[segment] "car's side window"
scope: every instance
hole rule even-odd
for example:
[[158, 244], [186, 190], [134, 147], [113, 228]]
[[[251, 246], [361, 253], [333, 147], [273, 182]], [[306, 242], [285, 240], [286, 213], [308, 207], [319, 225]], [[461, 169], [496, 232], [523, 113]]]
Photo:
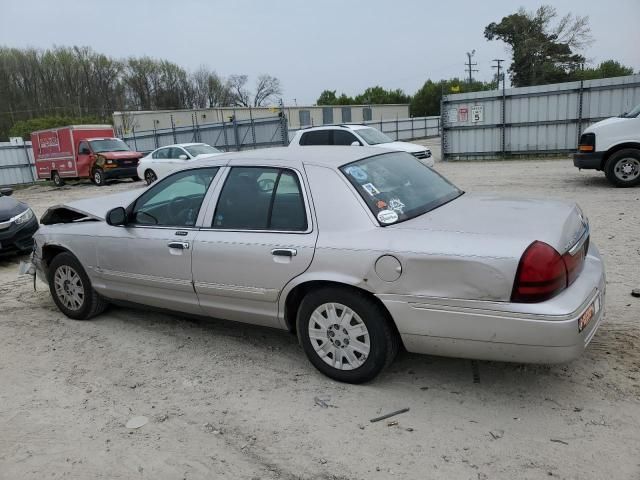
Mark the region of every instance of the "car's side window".
[[330, 145], [330, 136], [331, 132], [328, 128], [327, 130], [318, 130], [304, 133], [301, 138], [300, 145], [308, 146], [313, 145]]
[[89, 142], [83, 141], [79, 143], [78, 150], [78, 154], [83, 155], [87, 155], [91, 153], [88, 143]]
[[145, 192], [136, 202], [132, 211], [130, 224], [149, 226], [185, 227], [194, 226], [204, 198], [209, 187], [218, 170], [218, 167], [210, 167], [183, 171], [167, 177]]
[[179, 159], [180, 155], [184, 155], [188, 156], [185, 151], [181, 148], [177, 147], [173, 147], [172, 149], [171, 147], [171, 152], [169, 158], [174, 159]]
[[220, 229], [251, 230], [296, 231], [306, 231], [307, 223], [303, 195], [297, 175], [292, 170], [267, 167], [233, 167], [229, 173], [221, 192], [213, 219], [213, 228]]
[[168, 156], [170, 148], [161, 148], [156, 151], [152, 156], [153, 159], [165, 159], [169, 158]]
[[333, 130], [333, 145], [344, 145], [348, 146], [355, 142], [360, 143], [355, 136], [351, 133], [347, 131], [341, 130]]

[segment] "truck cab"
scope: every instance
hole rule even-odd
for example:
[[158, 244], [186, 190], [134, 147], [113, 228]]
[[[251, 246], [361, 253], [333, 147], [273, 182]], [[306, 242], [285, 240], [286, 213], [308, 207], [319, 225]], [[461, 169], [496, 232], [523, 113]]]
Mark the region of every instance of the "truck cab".
[[79, 141], [77, 152], [77, 161], [78, 165], [84, 165], [88, 166], [90, 179], [97, 185], [100, 186], [104, 185], [107, 180], [115, 178], [131, 178], [135, 181], [140, 180], [137, 175], [138, 160], [143, 156], [139, 152], [132, 151], [126, 143], [120, 139], [111, 137], [107, 138], [90, 138]]
[[640, 104], [629, 112], [616, 117], [609, 118], [596, 123], [587, 128], [581, 136], [577, 151], [574, 155], [574, 165], [581, 169], [592, 169], [603, 171], [607, 179], [617, 187], [631, 187], [640, 184]]

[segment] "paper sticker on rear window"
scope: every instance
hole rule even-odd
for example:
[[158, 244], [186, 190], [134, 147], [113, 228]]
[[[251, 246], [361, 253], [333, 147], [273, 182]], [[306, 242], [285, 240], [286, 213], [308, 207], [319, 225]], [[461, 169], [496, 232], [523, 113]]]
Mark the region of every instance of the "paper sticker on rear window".
[[362, 182], [367, 180], [368, 176], [366, 172], [361, 167], [357, 166], [351, 166], [347, 168], [346, 167], [345, 172], [351, 176], [359, 182]]
[[388, 224], [396, 222], [398, 219], [398, 215], [395, 211], [391, 210], [383, 210], [378, 213], [377, 217], [380, 222], [384, 224]]
[[368, 183], [361, 186], [365, 189], [370, 196], [374, 196], [380, 193], [380, 192], [372, 183]]

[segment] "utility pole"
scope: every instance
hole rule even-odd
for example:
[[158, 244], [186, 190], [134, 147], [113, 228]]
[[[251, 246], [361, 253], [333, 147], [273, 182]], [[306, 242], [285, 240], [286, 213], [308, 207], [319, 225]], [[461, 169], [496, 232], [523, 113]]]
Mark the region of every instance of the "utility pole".
[[503, 59], [493, 59], [492, 61], [497, 63], [497, 65], [492, 65], [492, 68], [496, 68], [497, 70], [497, 76], [496, 74], [497, 82], [497, 88], [499, 91], [500, 87], [501, 73], [501, 63], [505, 60]]
[[467, 54], [468, 60], [466, 64], [465, 64], [468, 75], [468, 80], [470, 85], [473, 81], [473, 77], [472, 76], [473, 72], [478, 72], [478, 70], [471, 67], [476, 66], [477, 66], [477, 63], [472, 63], [472, 58], [475, 54], [475, 49], [470, 52], [465, 53]]

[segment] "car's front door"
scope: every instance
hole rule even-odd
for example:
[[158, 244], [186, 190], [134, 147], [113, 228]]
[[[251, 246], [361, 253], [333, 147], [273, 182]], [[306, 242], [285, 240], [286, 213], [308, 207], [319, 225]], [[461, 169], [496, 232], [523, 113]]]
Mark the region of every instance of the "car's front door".
[[193, 275], [195, 288], [203, 311], [210, 316], [263, 325], [278, 326], [278, 301], [281, 291], [288, 282], [305, 271], [312, 261], [318, 231], [313, 224], [304, 179], [300, 172], [279, 165], [251, 166], [235, 160], [225, 170], [226, 178], [218, 184], [212, 197], [218, 200], [211, 205], [204, 219], [203, 229], [198, 233], [193, 252]]
[[82, 177], [86, 177], [91, 176], [91, 167], [94, 159], [91, 150], [87, 141], [80, 141], [77, 148], [76, 163], [76, 168], [78, 176]]
[[128, 210], [128, 220], [126, 226], [111, 226], [113, 236], [100, 237], [97, 252], [98, 273], [104, 282], [107, 292], [112, 292], [113, 297], [149, 305], [192, 313], [200, 313], [198, 302], [192, 283], [192, 250], [203, 200], [217, 172], [218, 167], [208, 167], [178, 172], [159, 181], [141, 195]]

